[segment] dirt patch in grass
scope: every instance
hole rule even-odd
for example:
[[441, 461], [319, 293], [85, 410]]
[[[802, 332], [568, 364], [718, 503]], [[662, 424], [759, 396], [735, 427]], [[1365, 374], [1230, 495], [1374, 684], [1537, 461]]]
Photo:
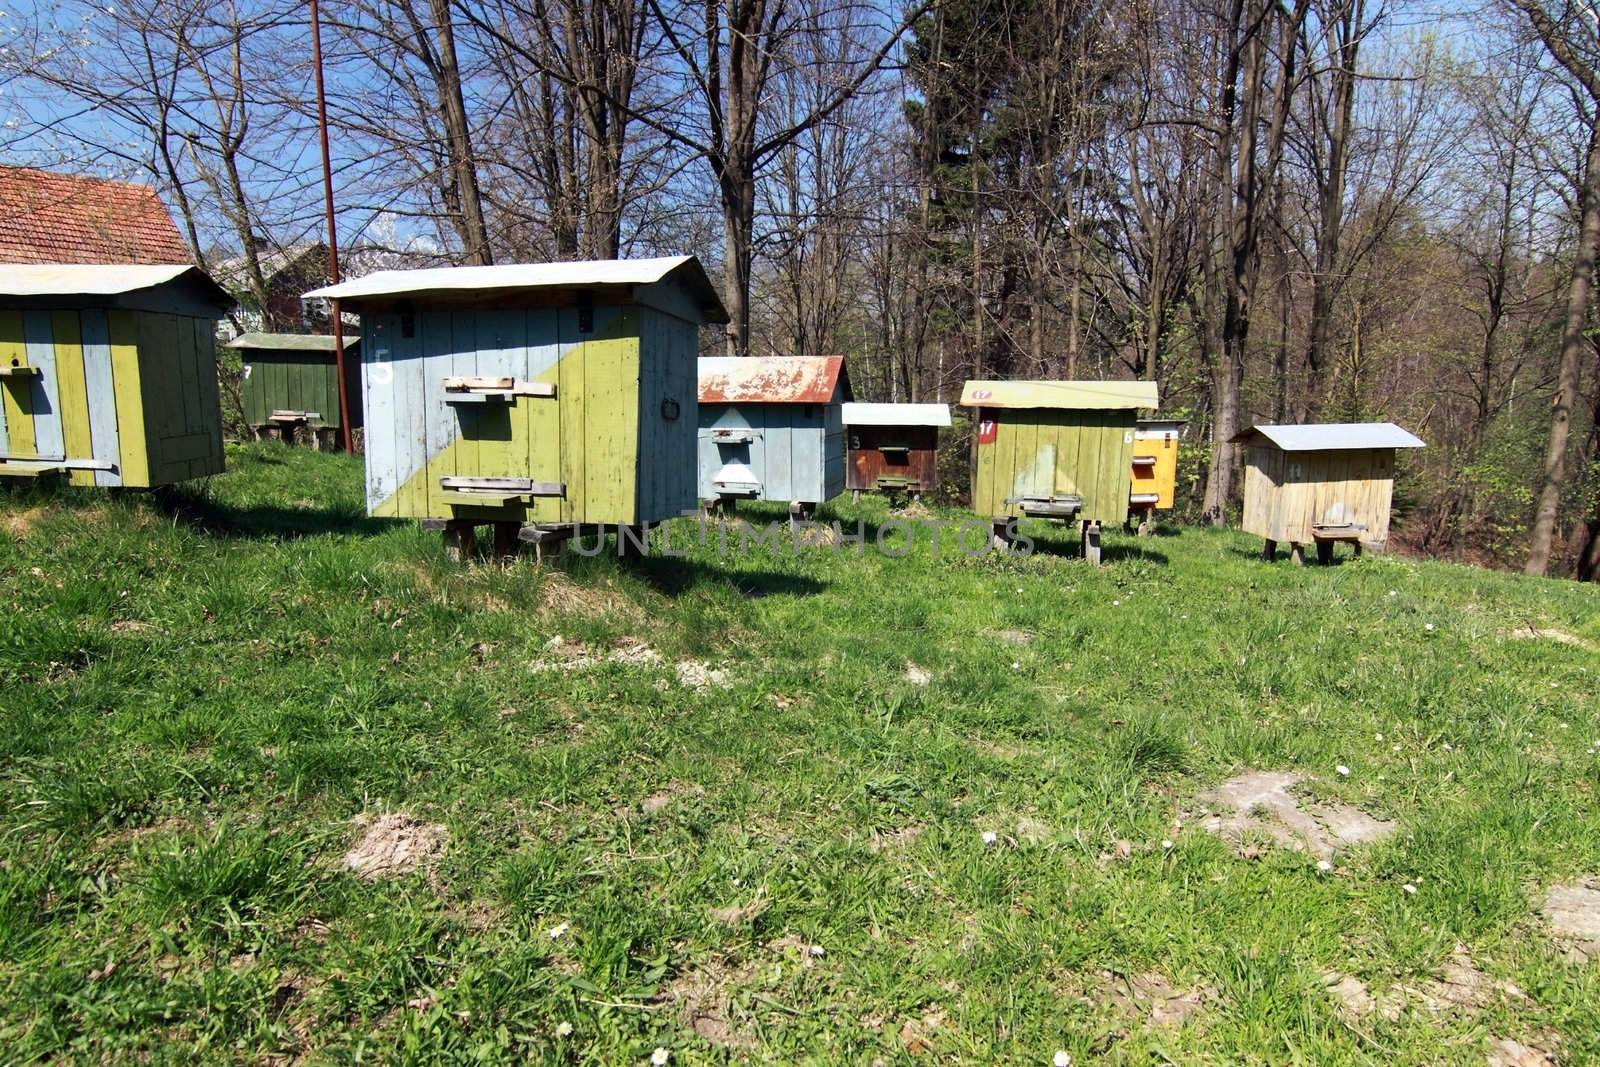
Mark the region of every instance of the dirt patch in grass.
[[1320, 802], [1296, 797], [1290, 790], [1305, 779], [1298, 772], [1251, 771], [1234, 777], [1196, 798], [1213, 814], [1201, 820], [1203, 829], [1231, 840], [1242, 855], [1250, 851], [1253, 839], [1265, 837], [1286, 848], [1308, 851], [1319, 858], [1330, 859], [1339, 849], [1380, 839], [1395, 831], [1395, 824], [1372, 816], [1356, 808], [1334, 802]]
[[752, 963], [737, 967], [722, 959], [713, 959], [679, 975], [664, 987], [657, 1000], [676, 1009], [684, 1024], [709, 1043], [722, 1048], [748, 1049], [757, 1043], [743, 1028], [748, 1022], [735, 1001], [736, 990], [750, 984], [757, 969]]
[[1035, 636], [1032, 632], [1019, 629], [1002, 629], [993, 632], [993, 636], [1006, 643], [1021, 646], [1028, 645], [1034, 640]]
[[920, 687], [926, 686], [932, 682], [932, 673], [926, 669], [912, 662], [908, 661], [905, 666], [904, 679], [912, 685]]
[[911, 824], [897, 829], [880, 831], [876, 829], [872, 831], [869, 844], [870, 850], [876, 854], [890, 853], [902, 850], [911, 844], [925, 832], [925, 826], [918, 824]]
[[731, 688], [732, 682], [727, 669], [712, 667], [703, 661], [691, 660], [677, 662], [674, 668], [679, 685], [701, 692], [714, 688]]
[[1327, 991], [1343, 1015], [1354, 1020], [1376, 1014], [1389, 1021], [1397, 1020], [1407, 1006], [1419, 1007], [1432, 1014], [1448, 1013], [1471, 1016], [1487, 1009], [1498, 1001], [1525, 1002], [1529, 998], [1514, 982], [1489, 976], [1477, 966], [1466, 947], [1458, 944], [1436, 973], [1420, 983], [1393, 986], [1375, 995], [1358, 977], [1331, 972], [1323, 975]]
[[741, 926], [751, 922], [765, 912], [770, 905], [770, 900], [764, 895], [764, 891], [758, 891], [756, 896], [746, 903], [729, 905], [724, 907], [709, 909], [709, 915], [718, 922], [730, 926]]
[[1488, 1044], [1486, 1062], [1489, 1067], [1556, 1067], [1556, 1061], [1552, 1055], [1535, 1046], [1531, 1046], [1509, 1037], [1491, 1037]]
[[1180, 1025], [1208, 1004], [1217, 1001], [1220, 995], [1214, 987], [1207, 985], [1185, 990], [1178, 989], [1160, 972], [1150, 972], [1130, 977], [1103, 971], [1089, 980], [1087, 998], [1092, 1003], [1110, 1005], [1130, 1021], [1139, 1020], [1147, 1027], [1158, 1028]]
[[343, 866], [367, 881], [403, 875], [433, 862], [443, 851], [448, 839], [448, 832], [442, 824], [424, 822], [404, 813], [392, 813], [374, 818], [367, 815], [358, 815], [352, 823], [365, 829], [362, 838], [344, 855]]
[[545, 645], [546, 658], [533, 663], [530, 669], [535, 673], [558, 671], [568, 672], [592, 668], [603, 663], [610, 663], [628, 666], [649, 666], [663, 663], [665, 658], [640, 639], [629, 637], [619, 638], [610, 650], [602, 651], [578, 641], [568, 640], [556, 634]]
[[129, 620], [119, 620], [111, 624], [110, 631], [115, 634], [124, 634], [145, 632], [155, 628], [152, 624], [138, 620], [127, 619]]
[[954, 1025], [943, 1008], [935, 1004], [926, 1009], [920, 1016], [909, 1018], [903, 1021], [898, 1032], [899, 1040], [908, 1053], [914, 1056], [923, 1054], [929, 1051], [938, 1034], [954, 1030]]
[[546, 612], [592, 617], [616, 618], [631, 621], [643, 620], [644, 614], [639, 605], [608, 581], [581, 584], [573, 582], [566, 574], [552, 570], [544, 575], [540, 590], [540, 606]]
[[639, 809], [645, 816], [656, 815], [670, 807], [680, 799], [691, 796], [703, 796], [705, 792], [704, 786], [673, 781], [662, 789], [647, 796], [640, 802]]
[[1600, 960], [1600, 879], [1590, 879], [1581, 883], [1559, 884], [1550, 887], [1546, 894], [1541, 910], [1557, 940], [1567, 947], [1570, 958], [1576, 961]]
[[0, 527], [13, 538], [20, 541], [25, 541], [40, 520], [47, 513], [45, 508], [36, 506], [19, 511], [8, 512], [0, 517]]
[[1518, 627], [1508, 632], [1506, 636], [1513, 639], [1545, 640], [1595, 651], [1595, 644], [1575, 634], [1553, 627], [1541, 627], [1530, 623]]

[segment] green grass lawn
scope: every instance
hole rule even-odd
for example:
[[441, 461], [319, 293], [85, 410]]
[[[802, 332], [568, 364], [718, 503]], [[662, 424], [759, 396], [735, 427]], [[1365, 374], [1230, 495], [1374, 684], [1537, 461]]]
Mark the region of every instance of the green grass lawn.
[[[1600, 588], [1376, 557], [1323, 568], [1260, 563], [1257, 541], [1232, 533], [1173, 529], [1146, 540], [1108, 533], [1102, 570], [1067, 557], [1064, 538], [1027, 559], [772, 553], [718, 560], [713, 542], [682, 559], [569, 558], [554, 568], [449, 565], [436, 534], [363, 516], [359, 461], [266, 445], [229, 449], [229, 473], [161, 500], [77, 490], [0, 494], [0, 1059], [645, 1063], [659, 1046], [674, 1062], [1050, 1062], [1059, 1049], [1081, 1063], [1483, 1063], [1491, 1038], [1512, 1037], [1573, 1063], [1600, 1062], [1600, 963], [1569, 962], [1538, 914], [1546, 887], [1600, 873]], [[1398, 822], [1393, 837], [1341, 853], [1327, 873], [1308, 854], [1270, 847], [1249, 860], [1202, 828], [1196, 795], [1247, 769], [1303, 771], [1309, 792]], [[366, 820], [392, 812], [445, 828], [444, 849], [410, 874], [366, 880], [344, 866]], [[1461, 945], [1491, 990], [1472, 1003], [1430, 1005], [1423, 995]], [[1180, 1022], [1152, 1024], [1148, 1004], [1113, 987], [1150, 974], [1191, 999]], [[1350, 1013], [1325, 989], [1332, 976], [1351, 976], [1399, 1010]], [[882, 522], [884, 503], [839, 501], [822, 517]], [[684, 660], [727, 672], [700, 690], [679, 681]], [[1581, 643], [1509, 636], [1528, 625], [1567, 632]]]

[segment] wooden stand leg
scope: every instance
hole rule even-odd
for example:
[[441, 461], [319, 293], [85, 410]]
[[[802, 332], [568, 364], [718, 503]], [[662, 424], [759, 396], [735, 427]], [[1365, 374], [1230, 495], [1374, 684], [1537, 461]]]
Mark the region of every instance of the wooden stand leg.
[[1137, 530], [1137, 536], [1142, 537], [1150, 537], [1152, 532], [1153, 509], [1147, 507], [1141, 511], [1139, 524]]
[[1261, 556], [1262, 559], [1267, 562], [1275, 562], [1277, 543], [1274, 539], [1265, 539]]
[[994, 518], [991, 523], [991, 548], [1002, 551], [1009, 550], [1011, 540], [1008, 534], [1009, 520], [1005, 518]]
[[308, 427], [307, 433], [308, 445], [313, 452], [320, 452], [322, 449], [322, 430]]
[[518, 521], [497, 521], [493, 524], [493, 558], [498, 562], [513, 562], [519, 552], [519, 541], [518, 537], [522, 524]]
[[1089, 564], [1099, 567], [1102, 561], [1101, 542], [1101, 522], [1084, 522], [1083, 531], [1083, 540], [1084, 558]]
[[454, 562], [469, 562], [476, 556], [476, 529], [474, 524], [467, 520], [448, 520], [443, 528], [442, 535], [447, 555]]
[[1291, 559], [1294, 564], [1298, 566], [1305, 566], [1305, 559], [1304, 546], [1299, 543], [1293, 543], [1291, 547]]
[[1334, 559], [1334, 543], [1330, 541], [1319, 541], [1316, 546], [1317, 550], [1317, 556], [1319, 564], [1327, 565], [1332, 563]]
[[1363, 551], [1363, 547], [1360, 541], [1352, 541], [1353, 557], [1359, 559], [1361, 556]]
[[852, 490], [852, 503], [859, 504], [861, 496], [861, 490]]

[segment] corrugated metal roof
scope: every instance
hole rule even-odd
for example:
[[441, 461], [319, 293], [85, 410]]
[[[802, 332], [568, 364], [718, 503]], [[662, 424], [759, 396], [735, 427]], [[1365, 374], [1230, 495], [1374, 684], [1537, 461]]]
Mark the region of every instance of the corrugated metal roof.
[[[315, 351], [332, 353], [334, 349], [334, 338], [330, 335], [314, 335], [287, 333], [247, 332], [227, 342], [225, 348], [285, 351]], [[347, 348], [360, 340], [359, 336], [347, 333], [343, 338]]]
[[152, 288], [182, 279], [194, 282], [224, 305], [232, 304], [232, 298], [206, 274], [198, 268], [187, 264], [157, 265], [131, 264], [0, 264], [0, 296], [108, 296], [125, 294]]
[[947, 427], [952, 424], [948, 405], [940, 403], [876, 403], [854, 402], [842, 405], [843, 423], [848, 426], [924, 426]]
[[1042, 408], [1099, 410], [1153, 408], [1159, 406], [1157, 383], [1144, 381], [1010, 381], [980, 380], [966, 382], [960, 402], [961, 406], [992, 408]]
[[782, 403], [825, 404], [831, 402], [844, 370], [844, 362], [841, 356], [789, 357], [702, 357], [699, 361], [699, 402], [704, 403]]
[[407, 298], [492, 291], [514, 292], [548, 289], [576, 289], [651, 285], [679, 273], [682, 281], [699, 290], [709, 321], [726, 321], [726, 313], [718, 295], [698, 260], [693, 255], [655, 258], [432, 268], [408, 270], [386, 270], [308, 292], [304, 296], [334, 299], [357, 304], [366, 299]]
[[1273, 425], [1257, 425], [1240, 432], [1231, 439], [1235, 442], [1256, 442], [1264, 439], [1283, 451], [1314, 451], [1386, 448], [1423, 448], [1425, 443], [1395, 423], [1370, 423]]

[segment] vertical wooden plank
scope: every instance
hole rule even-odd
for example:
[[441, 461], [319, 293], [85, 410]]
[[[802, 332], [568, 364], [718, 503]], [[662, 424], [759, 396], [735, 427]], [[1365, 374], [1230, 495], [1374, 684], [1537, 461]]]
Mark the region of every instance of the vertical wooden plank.
[[[518, 405], [523, 417], [529, 475], [535, 481], [560, 482], [564, 480], [561, 415], [565, 401], [560, 392], [560, 375], [561, 345], [559, 313], [552, 309], [530, 309], [524, 313], [528, 375], [531, 380], [557, 384], [557, 396], [553, 398], [524, 398]], [[541, 523], [561, 522], [567, 509], [564, 500], [559, 498], [536, 498], [529, 512], [530, 520]]]
[[104, 487], [122, 485], [115, 384], [112, 368], [108, 319], [105, 309], [91, 308], [77, 314], [81, 330], [85, 391], [88, 408], [88, 424], [91, 441], [91, 455], [95, 460], [112, 464], [112, 469], [93, 472], [93, 484]]
[[138, 313], [119, 309], [107, 312], [108, 342], [116, 416], [118, 455], [122, 485], [132, 487], [150, 487], [150, 466], [147, 448], [142, 391], [143, 384], [138, 349]]
[[[7, 378], [0, 381], [0, 410], [3, 414], [6, 432], [8, 455], [28, 457], [37, 455], [32, 418], [32, 383], [26, 378]], [[6, 310], [0, 312], [0, 364], [9, 367], [22, 367], [29, 366], [21, 312]]]
[[587, 440], [585, 379], [584, 368], [585, 349], [584, 336], [578, 332], [578, 313], [576, 309], [561, 309], [558, 313], [558, 337], [562, 352], [558, 365], [559, 374], [557, 399], [560, 407], [560, 464], [566, 489], [562, 518], [567, 522], [584, 522], [589, 513], [585, 481]]
[[1004, 514], [1003, 508], [997, 507], [996, 480], [998, 476], [996, 468], [998, 453], [998, 426], [990, 435], [993, 439], [985, 441], [984, 426], [1001, 418], [997, 409], [980, 408], [973, 409], [973, 433], [978, 439], [973, 476], [973, 508], [983, 518], [992, 518]]
[[664, 465], [658, 460], [663, 450], [669, 448], [668, 428], [660, 413], [661, 400], [667, 395], [667, 384], [671, 369], [671, 361], [663, 343], [662, 324], [666, 316], [650, 308], [640, 307], [638, 311], [638, 390], [637, 449], [635, 457], [636, 483], [634, 498], [635, 514], [639, 522], [652, 522], [658, 520], [664, 493]]
[[30, 310], [23, 313], [23, 331], [29, 363], [40, 370], [32, 379], [29, 405], [33, 415], [35, 447], [39, 454], [47, 456], [65, 456], [64, 434], [61, 417], [58, 375], [49, 312], [40, 310]]
[[205, 470], [197, 473], [221, 473], [225, 465], [222, 426], [222, 415], [218, 364], [216, 353], [216, 325], [211, 319], [193, 318], [188, 321], [194, 337], [204, 424], [211, 443], [209, 461], [204, 464]]
[[406, 338], [403, 329], [393, 345], [396, 395], [396, 446], [402, 477], [398, 500], [399, 514], [406, 517], [444, 517], [449, 513], [435, 507], [434, 497], [439, 491], [437, 475], [457, 472], [430, 470], [430, 461], [449, 447], [448, 443], [436, 444], [429, 435], [437, 404], [442, 403], [442, 376], [426, 355], [436, 344], [448, 352], [450, 347], [450, 312], [420, 311], [415, 313], [413, 336]]
[[395, 440], [395, 401], [392, 345], [398, 332], [398, 317], [391, 314], [362, 317], [361, 371], [363, 402], [366, 419], [364, 464], [368, 513], [376, 514], [393, 495], [398, 485], [398, 465]]
[[[785, 501], [803, 498], [810, 488], [804, 476], [796, 479], [796, 437], [808, 431], [803, 414], [797, 405], [782, 405], [770, 404], [757, 407], [764, 420], [765, 429], [763, 434], [764, 454], [763, 466], [760, 472], [763, 482], [763, 495], [766, 499]], [[814, 458], [821, 459], [814, 453]]]
[[176, 373], [175, 385], [181, 398], [181, 421], [171, 429], [174, 435], [185, 435], [206, 432], [200, 392], [200, 375], [193, 331], [187, 318], [174, 316], [171, 320], [173, 337], [170, 352]]
[[[64, 454], [70, 459], [92, 459], [94, 454], [90, 426], [90, 418], [80, 321], [76, 311], [58, 310], [50, 314], [50, 328], [54, 349]], [[69, 485], [90, 486], [95, 484], [93, 470], [73, 470], [68, 475]]]

